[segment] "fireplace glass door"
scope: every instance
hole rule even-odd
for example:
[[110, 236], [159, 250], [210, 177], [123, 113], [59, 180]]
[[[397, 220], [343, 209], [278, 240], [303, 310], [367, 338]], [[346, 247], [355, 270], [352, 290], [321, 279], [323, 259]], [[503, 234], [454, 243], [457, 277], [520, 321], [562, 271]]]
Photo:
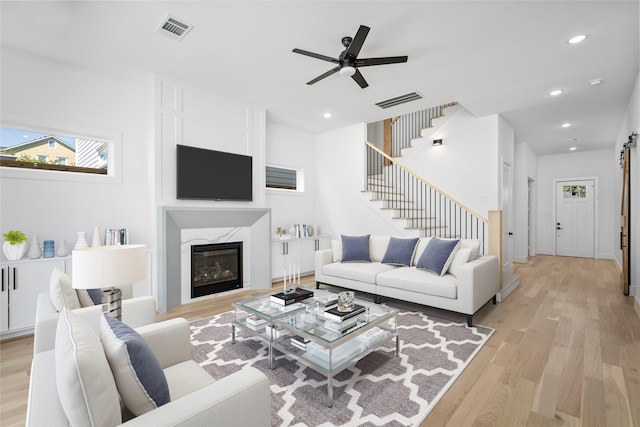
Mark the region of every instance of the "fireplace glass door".
[[229, 243], [198, 245], [191, 246], [191, 294], [192, 298], [208, 295], [235, 289], [242, 288], [242, 242], [231, 242]]

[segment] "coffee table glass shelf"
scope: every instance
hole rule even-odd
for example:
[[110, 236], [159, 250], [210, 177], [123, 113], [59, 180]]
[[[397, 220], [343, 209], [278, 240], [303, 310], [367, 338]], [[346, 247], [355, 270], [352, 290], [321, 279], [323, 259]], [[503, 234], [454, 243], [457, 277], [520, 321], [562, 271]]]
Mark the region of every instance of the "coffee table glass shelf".
[[343, 332], [336, 332], [336, 324], [325, 318], [323, 310], [312, 303], [305, 308], [285, 313], [273, 319], [272, 324], [273, 330], [290, 333], [273, 336], [270, 354], [270, 367], [274, 366], [273, 349], [277, 349], [327, 377], [327, 406], [333, 406], [333, 379], [334, 375], [351, 366], [389, 340], [395, 339], [395, 355], [399, 354], [399, 343], [395, 318], [398, 311], [387, 306], [356, 300], [356, 304], [360, 304], [366, 308], [365, 312], [343, 323], [349, 322], [350, 327]]

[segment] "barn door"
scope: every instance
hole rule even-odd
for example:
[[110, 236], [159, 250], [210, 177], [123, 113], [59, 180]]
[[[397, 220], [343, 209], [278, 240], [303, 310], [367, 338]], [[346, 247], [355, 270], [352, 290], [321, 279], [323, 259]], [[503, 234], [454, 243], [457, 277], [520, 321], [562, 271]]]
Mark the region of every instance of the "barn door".
[[630, 202], [630, 164], [629, 149], [626, 149], [622, 152], [624, 153], [623, 164], [623, 182], [621, 208], [621, 218], [622, 222], [620, 236], [620, 243], [622, 254], [622, 267], [621, 284], [624, 295], [629, 295], [629, 224]]

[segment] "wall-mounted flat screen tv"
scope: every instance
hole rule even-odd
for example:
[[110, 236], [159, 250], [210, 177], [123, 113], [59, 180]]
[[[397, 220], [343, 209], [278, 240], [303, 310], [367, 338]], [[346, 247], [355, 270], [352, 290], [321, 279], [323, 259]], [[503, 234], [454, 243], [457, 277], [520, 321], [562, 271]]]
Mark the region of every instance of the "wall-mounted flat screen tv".
[[252, 157], [248, 156], [181, 145], [177, 145], [177, 199], [208, 200], [252, 201]]

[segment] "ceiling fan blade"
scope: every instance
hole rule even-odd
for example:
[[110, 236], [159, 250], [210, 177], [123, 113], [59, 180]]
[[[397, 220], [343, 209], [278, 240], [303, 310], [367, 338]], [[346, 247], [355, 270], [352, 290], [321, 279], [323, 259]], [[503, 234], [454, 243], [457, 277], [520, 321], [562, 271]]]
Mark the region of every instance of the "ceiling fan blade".
[[338, 66], [319, 76], [308, 82], [307, 81], [307, 85], [311, 85], [339, 71], [340, 67]]
[[356, 70], [355, 74], [352, 76], [353, 80], [357, 82], [360, 86], [363, 89], [369, 86], [368, 85], [368, 84], [359, 70]]
[[319, 54], [299, 49], [295, 48], [297, 49], [293, 49], [293, 52], [296, 53], [311, 57], [322, 60], [335, 63], [339, 63], [338, 59]]
[[356, 67], [364, 67], [369, 66], [382, 65], [407, 62], [408, 58], [407, 56], [399, 56], [395, 57], [370, 58], [356, 59], [355, 63]]
[[353, 57], [357, 57], [370, 30], [370, 28], [366, 26], [361, 25], [358, 30], [355, 36], [349, 46], [345, 51], [345, 56], [352, 55]]

